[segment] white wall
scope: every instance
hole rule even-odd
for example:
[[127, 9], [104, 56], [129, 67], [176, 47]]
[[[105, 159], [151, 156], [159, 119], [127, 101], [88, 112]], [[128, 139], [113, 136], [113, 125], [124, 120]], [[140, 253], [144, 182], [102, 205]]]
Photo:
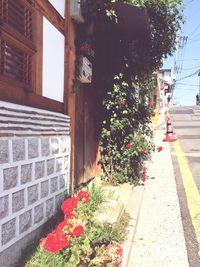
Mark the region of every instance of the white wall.
[[64, 36], [47, 20], [44, 16], [43, 21], [43, 74], [42, 95], [44, 96], [58, 101], [63, 103], [64, 85]]
[[48, 0], [60, 14], [60, 15], [64, 17], [65, 9], [65, 0]]

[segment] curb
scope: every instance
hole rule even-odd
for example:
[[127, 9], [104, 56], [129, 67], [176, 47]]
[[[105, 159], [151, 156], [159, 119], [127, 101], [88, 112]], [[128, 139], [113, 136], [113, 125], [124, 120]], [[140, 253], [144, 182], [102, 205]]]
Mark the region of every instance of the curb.
[[135, 237], [138, 222], [144, 194], [145, 190], [145, 186], [138, 186], [134, 188], [133, 189], [131, 195], [125, 209], [131, 216], [131, 218], [128, 229], [128, 237], [123, 246], [124, 253], [122, 263], [122, 267], [128, 267], [129, 265], [130, 256], [133, 248], [133, 241]]

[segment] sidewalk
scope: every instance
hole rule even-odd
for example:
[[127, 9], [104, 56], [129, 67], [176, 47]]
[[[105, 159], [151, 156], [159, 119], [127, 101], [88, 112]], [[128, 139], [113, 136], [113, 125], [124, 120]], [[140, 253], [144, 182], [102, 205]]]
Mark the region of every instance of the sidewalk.
[[[132, 238], [131, 233], [127, 242], [130, 247], [125, 249], [125, 258], [123, 263], [123, 267], [189, 267], [185, 242], [182, 224], [174, 174], [170, 152], [169, 143], [162, 142], [165, 133], [164, 114], [163, 112], [159, 117], [158, 128], [155, 135], [155, 141], [156, 147], [162, 146], [163, 150], [159, 153], [155, 152], [152, 159], [149, 163], [148, 170], [149, 179], [147, 181], [145, 186], [141, 190], [140, 194], [135, 196], [132, 203], [129, 204], [129, 211], [132, 207], [132, 213], [133, 215], [132, 223], [136, 229], [132, 229]], [[134, 207], [135, 203], [139, 203], [135, 211]], [[137, 217], [135, 213], [137, 209]]]

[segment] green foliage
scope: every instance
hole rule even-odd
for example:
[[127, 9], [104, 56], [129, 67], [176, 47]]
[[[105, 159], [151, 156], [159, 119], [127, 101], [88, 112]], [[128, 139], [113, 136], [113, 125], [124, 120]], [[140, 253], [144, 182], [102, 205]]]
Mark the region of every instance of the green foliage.
[[[183, 4], [182, 0], [129, 0], [128, 2], [134, 5], [141, 7], [146, 8], [149, 17], [150, 29], [150, 38], [146, 38], [145, 42], [142, 40], [136, 40], [131, 43], [130, 48], [130, 53], [131, 57], [129, 62], [133, 71], [147, 72], [150, 73], [155, 70], [162, 66], [163, 59], [170, 55], [175, 51], [177, 35], [182, 23], [184, 22], [183, 11]], [[137, 60], [140, 59], [140, 62]]]
[[[99, 247], [106, 249], [109, 244], [114, 241], [119, 241], [123, 239], [125, 231], [129, 221], [130, 216], [129, 218], [128, 214], [124, 213], [122, 218], [115, 224], [110, 224], [106, 222], [99, 222], [96, 211], [98, 212], [105, 208], [108, 197], [111, 197], [109, 192], [106, 193], [101, 187], [95, 185], [93, 182], [92, 185], [88, 186], [89, 198], [89, 202], [87, 203], [83, 200], [79, 203], [76, 209], [76, 217], [68, 220], [68, 222], [74, 225], [84, 225], [84, 232], [79, 236], [75, 238], [69, 237], [70, 242], [70, 246], [66, 247], [59, 251], [54, 253], [46, 251], [41, 244], [35, 253], [31, 258], [26, 264], [25, 267], [65, 267], [88, 266], [103, 266], [98, 264], [99, 259], [95, 260]], [[62, 231], [65, 233], [68, 231], [65, 226]], [[93, 262], [93, 265], [90, 263]]]
[[109, 0], [84, 0], [82, 7], [84, 16], [86, 20], [102, 19], [106, 20], [106, 16], [110, 18], [115, 22], [118, 22], [116, 13], [115, 12], [115, 3], [120, 2], [128, 3], [142, 8], [146, 8], [149, 19], [149, 27], [150, 31], [149, 36], [145, 36], [141, 39], [135, 39], [133, 35], [133, 41], [126, 44], [126, 50], [129, 50], [128, 56], [128, 60], [131, 71], [138, 74], [145, 73], [151, 73], [162, 65], [162, 60], [173, 53], [176, 47], [176, 42], [177, 34], [180, 29], [181, 25], [184, 21], [183, 12], [183, 0], [116, 0], [114, 4]]
[[[90, 194], [90, 200], [88, 204], [86, 206], [84, 202], [80, 202], [78, 205], [77, 213], [78, 221], [83, 222], [88, 226], [88, 231], [86, 229], [86, 234], [88, 238], [88, 233], [90, 236], [91, 231], [94, 231], [89, 228], [93, 227], [97, 220], [95, 213], [98, 209], [98, 211], [104, 210], [108, 198], [108, 194], [104, 191], [102, 187], [96, 186], [94, 182], [93, 182], [89, 188], [88, 189], [88, 190]], [[96, 225], [98, 229], [98, 222]]]
[[39, 267], [37, 266], [44, 267], [50, 267], [54, 266], [61, 267], [65, 267], [66, 265], [65, 259], [63, 258], [61, 254], [55, 253], [57, 254], [53, 254], [38, 247], [37, 251], [35, 253], [31, 258], [25, 265], [25, 267]]
[[100, 236], [103, 242], [107, 240], [111, 242], [112, 241], [119, 242], [119, 243], [123, 242], [126, 238], [126, 232], [125, 230], [128, 226], [130, 220], [130, 216], [125, 210], [122, 215], [117, 222], [113, 224], [113, 225], [107, 222], [105, 222], [103, 226], [103, 230]]
[[114, 18], [114, 21], [117, 22], [116, 17], [117, 17], [115, 12], [113, 8], [110, 6], [111, 0], [83, 0], [85, 1], [81, 1], [82, 9], [83, 16], [84, 16], [86, 21], [90, 21], [95, 19], [98, 18], [102, 18], [106, 19], [106, 17], [111, 18], [111, 19]]

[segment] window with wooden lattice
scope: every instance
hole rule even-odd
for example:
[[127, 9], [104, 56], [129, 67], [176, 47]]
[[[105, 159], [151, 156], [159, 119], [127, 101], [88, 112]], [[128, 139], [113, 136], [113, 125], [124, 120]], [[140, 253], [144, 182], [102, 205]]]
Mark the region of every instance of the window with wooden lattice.
[[0, 77], [3, 81], [12, 82], [16, 82], [24, 86], [22, 87], [31, 89], [33, 86], [33, 68], [34, 56], [36, 52], [35, 45], [35, 38], [34, 34], [35, 26], [35, 11], [34, 6], [32, 1], [28, 0], [0, 0]]
[[46, 109], [58, 112], [64, 112], [64, 103], [56, 98], [51, 98], [44, 94], [43, 85], [44, 79], [43, 74], [44, 66], [43, 62], [44, 52], [44, 28], [43, 26], [45, 18], [65, 37], [65, 20], [57, 11], [50, 1], [46, 0], [0, 0], [0, 101], [5, 101], [18, 104], [40, 108]]

